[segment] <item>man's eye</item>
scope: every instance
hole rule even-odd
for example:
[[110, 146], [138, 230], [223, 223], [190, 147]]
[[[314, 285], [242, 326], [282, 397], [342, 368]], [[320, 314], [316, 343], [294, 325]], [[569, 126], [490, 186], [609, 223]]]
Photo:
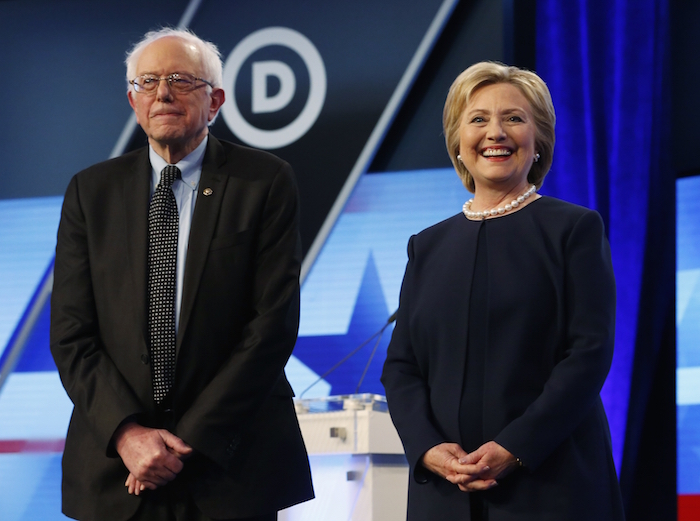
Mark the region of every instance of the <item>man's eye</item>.
[[191, 83], [189, 79], [178, 76], [173, 76], [170, 81], [174, 84], [183, 85], [187, 85]]
[[145, 85], [149, 85], [156, 82], [157, 81], [156, 78], [150, 77], [144, 77], [146, 78], [142, 78], [142, 84]]

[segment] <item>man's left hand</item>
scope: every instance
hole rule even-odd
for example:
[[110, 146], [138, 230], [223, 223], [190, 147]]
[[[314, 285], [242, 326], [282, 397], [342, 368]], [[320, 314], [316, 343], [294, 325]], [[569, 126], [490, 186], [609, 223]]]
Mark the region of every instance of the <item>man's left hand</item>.
[[192, 448], [174, 434], [162, 429], [152, 429], [133, 423], [126, 423], [115, 434], [115, 447], [130, 473], [125, 483], [129, 493], [138, 494], [146, 488], [153, 490], [173, 480], [183, 467], [182, 460], [192, 453]]

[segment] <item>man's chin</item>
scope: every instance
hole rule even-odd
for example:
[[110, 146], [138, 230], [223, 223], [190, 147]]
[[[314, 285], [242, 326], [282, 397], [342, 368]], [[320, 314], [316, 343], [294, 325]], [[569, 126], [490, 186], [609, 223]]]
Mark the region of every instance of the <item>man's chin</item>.
[[155, 132], [148, 135], [150, 143], [158, 145], [162, 147], [181, 147], [186, 144], [187, 140], [181, 132]]

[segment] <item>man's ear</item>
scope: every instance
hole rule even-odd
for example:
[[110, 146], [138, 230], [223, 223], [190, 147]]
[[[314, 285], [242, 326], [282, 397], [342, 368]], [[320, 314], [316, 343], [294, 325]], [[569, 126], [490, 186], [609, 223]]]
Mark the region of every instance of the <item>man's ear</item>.
[[138, 114], [136, 110], [135, 102], [133, 98], [135, 94], [130, 88], [127, 92], [127, 94], [128, 100], [131, 107], [136, 115], [137, 119], [137, 123], [141, 124], [138, 120]]
[[225, 101], [225, 94], [223, 89], [219, 88], [213, 88], [210, 97], [210, 104], [209, 121], [211, 122], [216, 116], [219, 110]]

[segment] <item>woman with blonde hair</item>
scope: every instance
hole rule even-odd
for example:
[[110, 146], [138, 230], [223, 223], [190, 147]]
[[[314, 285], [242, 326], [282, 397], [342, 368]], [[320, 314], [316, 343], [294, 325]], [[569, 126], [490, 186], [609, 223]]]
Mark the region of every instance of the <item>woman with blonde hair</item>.
[[408, 511], [409, 521], [453, 519], [477, 521], [595, 521], [624, 519], [605, 412], [599, 395], [612, 361], [615, 313], [615, 283], [603, 221], [597, 212], [537, 193], [553, 160], [555, 115], [549, 89], [533, 72], [485, 61], [471, 66], [455, 79], [444, 106], [443, 123], [448, 154], [465, 187], [474, 194], [458, 214], [410, 238], [399, 311], [382, 376], [393, 421], [401, 437], [411, 469]]

